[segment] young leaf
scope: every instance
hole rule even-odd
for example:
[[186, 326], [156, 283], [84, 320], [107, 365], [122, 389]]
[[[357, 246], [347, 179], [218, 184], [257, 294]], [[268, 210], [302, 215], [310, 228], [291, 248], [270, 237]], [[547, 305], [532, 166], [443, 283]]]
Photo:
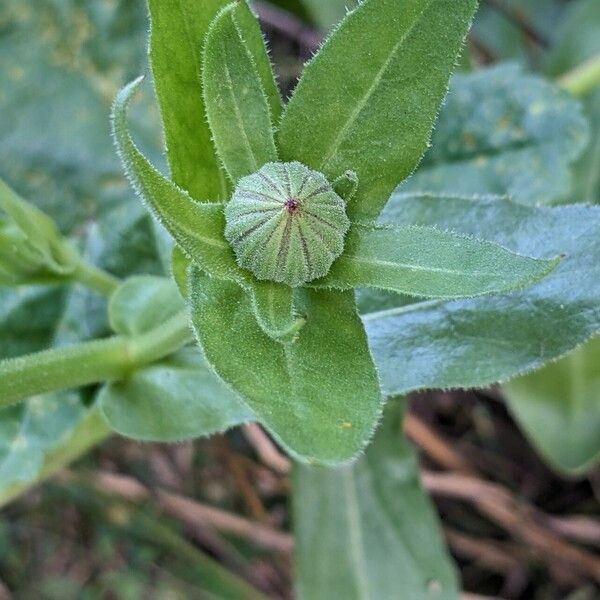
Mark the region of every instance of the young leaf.
[[296, 553], [298, 569], [298, 596], [300, 600], [320, 600], [324, 598], [342, 598], [346, 600], [390, 600], [400, 598], [419, 600], [455, 600], [459, 595], [457, 577], [440, 535], [440, 528], [433, 506], [419, 483], [417, 457], [402, 433], [402, 403], [394, 400], [386, 410], [384, 421], [372, 444], [354, 465], [333, 469], [297, 466], [295, 471], [293, 499], [296, 537]]
[[174, 442], [210, 435], [251, 420], [253, 416], [246, 406], [220, 381], [208, 367], [197, 349], [188, 348], [160, 363], [134, 373], [126, 380], [106, 384], [99, 394], [97, 400], [104, 416], [112, 429], [122, 435], [144, 441]]
[[269, 55], [267, 44], [260, 28], [259, 21], [252, 12], [246, 0], [238, 0], [238, 5], [234, 12], [233, 17], [243, 40], [253, 60], [269, 105], [272, 122], [279, 123], [283, 107], [282, 101]]
[[556, 207], [528, 207], [500, 198], [472, 199], [426, 196], [405, 196], [397, 195], [383, 216], [393, 222], [439, 227], [489, 239], [519, 253], [550, 257], [564, 252], [565, 257], [550, 276], [528, 289], [510, 294], [457, 301], [429, 301], [364, 315], [364, 321], [385, 393], [394, 395], [425, 387], [440, 388], [484, 386], [534, 370], [572, 350], [600, 331], [600, 279], [598, 272], [600, 261], [600, 208], [580, 205]]
[[142, 334], [169, 320], [184, 309], [185, 305], [174, 282], [167, 278], [152, 276], [133, 276], [124, 281], [109, 299], [108, 314], [111, 327], [117, 334], [128, 336]]
[[581, 474], [593, 468], [600, 459], [600, 406], [598, 400], [600, 396], [600, 339], [596, 338], [559, 361], [531, 374], [509, 381], [503, 388], [511, 411], [520, 425], [543, 457], [558, 470], [570, 474]]
[[452, 80], [449, 93], [435, 128], [430, 149], [418, 171], [399, 188], [404, 192], [437, 192], [463, 195], [484, 194], [508, 195], [516, 201], [526, 204], [550, 204], [568, 197], [571, 187], [570, 164], [582, 153], [588, 138], [588, 125], [579, 104], [565, 92], [540, 77], [523, 73], [519, 66], [503, 65], [469, 74], [456, 75]]
[[[112, 115], [113, 133], [124, 167], [133, 186], [149, 209], [166, 228], [187, 256], [213, 277], [235, 281], [244, 287], [252, 296], [257, 319], [267, 334], [276, 339], [286, 340], [290, 332], [295, 330], [300, 324], [292, 309], [292, 291], [287, 286], [255, 281], [248, 272], [238, 267], [233, 251], [224, 236], [225, 223], [222, 204], [197, 203], [184, 191], [160, 174], [147, 160], [136, 147], [127, 129], [127, 105], [141, 80], [137, 79], [120, 92], [115, 101]], [[269, 303], [264, 303], [264, 293], [268, 289]]]
[[560, 259], [542, 260], [521, 256], [490, 242], [429, 227], [404, 226], [400, 227], [387, 226], [353, 225], [347, 237], [344, 253], [334, 264], [329, 274], [318, 282], [318, 286], [348, 289], [359, 287], [374, 287], [414, 296], [437, 298], [451, 298], [470, 297], [512, 290], [530, 285], [544, 277], [556, 267]]
[[257, 172], [265, 163], [277, 161], [277, 155], [269, 106], [257, 69], [237, 23], [236, 16], [239, 10], [245, 10], [243, 5], [233, 3], [224, 9], [211, 24], [206, 40], [203, 57], [203, 89], [206, 111], [217, 151], [231, 179], [235, 183], [242, 177]]
[[302, 290], [304, 305], [301, 309], [308, 320], [296, 342], [286, 345], [275, 342], [265, 335], [257, 325], [248, 299], [237, 285], [204, 277], [196, 267], [191, 273], [191, 292], [192, 322], [199, 342], [208, 361], [223, 380], [234, 389], [257, 416], [293, 455], [304, 461], [334, 464], [350, 460], [362, 449], [370, 437], [379, 415], [381, 401], [376, 372], [371, 359], [362, 326], [356, 313], [352, 293]]
[[327, 176], [330, 182], [347, 170], [355, 170], [359, 178], [358, 192], [349, 204], [349, 216], [354, 217], [377, 217], [395, 187], [414, 170], [425, 151], [437, 112], [447, 89], [448, 80], [477, 4], [476, 0], [366, 0], [347, 16], [306, 69], [284, 113], [278, 137], [281, 160], [297, 160]]
[[171, 175], [176, 184], [186, 190], [197, 200], [210, 200], [226, 199], [227, 192], [223, 175], [213, 148], [209, 126], [206, 122], [201, 85], [201, 47], [211, 22], [220, 9], [227, 5], [227, 0], [148, 0], [151, 23], [149, 55], [155, 89], [162, 117]]
[[[23, 241], [28, 246], [29, 250], [18, 245], [19, 249], [29, 263], [34, 262], [37, 254], [37, 262], [40, 269], [44, 268], [52, 273], [59, 275], [67, 275], [75, 269], [78, 261], [78, 255], [62, 237], [57, 227], [50, 217], [33, 205], [18, 196], [4, 181], [0, 178], [0, 209], [8, 218], [8, 223], [13, 225], [23, 237]], [[3, 240], [8, 243], [8, 235]]]

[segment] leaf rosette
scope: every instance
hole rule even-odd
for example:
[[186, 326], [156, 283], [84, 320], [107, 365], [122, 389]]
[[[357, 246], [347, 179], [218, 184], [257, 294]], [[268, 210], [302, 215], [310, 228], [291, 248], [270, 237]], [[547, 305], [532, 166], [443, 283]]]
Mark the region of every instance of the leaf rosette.
[[[455, 0], [449, 12], [442, 1], [367, 0], [348, 15], [308, 66], [287, 106], [281, 102], [260, 29], [246, 2], [227, 3], [215, 0], [197, 16], [196, 27], [205, 40], [200, 67], [201, 84], [197, 100], [204, 106], [210, 131], [197, 132], [213, 140], [214, 155], [177, 152], [191, 149], [186, 111], [177, 107], [176, 99], [189, 93], [187, 82], [196, 79], [197, 48], [192, 45], [178, 47], [180, 62], [191, 67], [174, 78], [172, 57], [167, 70], [154, 47], [153, 66], [163, 117], [173, 182], [164, 177], [142, 156], [128, 133], [125, 109], [139, 83], [130, 84], [118, 95], [113, 112], [113, 133], [128, 175], [148, 207], [172, 235], [178, 246], [173, 270], [191, 306], [192, 326], [208, 363], [292, 455], [301, 460], [333, 465], [355, 458], [370, 438], [381, 413], [382, 390], [365, 331], [357, 312], [353, 289], [376, 288], [423, 298], [463, 298], [518, 289], [540, 280], [556, 267], [557, 261], [523, 256], [487, 241], [430, 227], [377, 224], [377, 218], [396, 185], [416, 168], [425, 150], [458, 53], [476, 6], [475, 0]], [[152, 6], [154, 37], [170, 26]], [[210, 170], [204, 186], [195, 175], [200, 167]], [[214, 194], [215, 182], [219, 180], [221, 192]], [[418, 85], [399, 85], [418, 78]]]

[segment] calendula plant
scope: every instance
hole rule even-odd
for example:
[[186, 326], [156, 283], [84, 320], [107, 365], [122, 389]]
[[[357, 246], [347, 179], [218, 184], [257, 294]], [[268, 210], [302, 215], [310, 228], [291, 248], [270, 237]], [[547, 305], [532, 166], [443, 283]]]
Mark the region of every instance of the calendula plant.
[[[141, 440], [178, 441], [211, 434], [245, 422], [259, 421], [297, 462], [295, 473], [300, 593], [305, 598], [393, 598], [398, 582], [397, 566], [381, 557], [409, 553], [401, 574], [406, 597], [456, 597], [455, 575], [444, 557], [432, 512], [419, 487], [411, 449], [399, 440], [404, 394], [417, 389], [485, 386], [534, 370], [574, 349], [600, 330], [600, 284], [594, 275], [600, 251], [600, 212], [589, 206], [542, 207], [565, 199], [570, 164], [586, 145], [587, 127], [579, 106], [564, 92], [511, 66], [455, 78], [456, 91], [443, 109], [430, 151], [412, 178], [422, 160], [477, 4], [476, 0], [365, 0], [347, 15], [307, 65], [289, 101], [281, 97], [258, 21], [245, 1], [149, 0], [151, 72], [163, 127], [169, 176], [153, 165], [136, 146], [128, 128], [127, 110], [144, 79], [138, 78], [119, 92], [112, 108], [112, 134], [126, 173], [140, 200], [175, 243], [165, 251], [173, 278], [137, 274], [120, 281], [89, 263], [49, 218], [6, 186], [0, 187], [0, 282], [4, 285], [80, 283], [108, 298], [108, 320], [115, 335], [0, 361], [0, 403], [5, 406], [36, 396], [80, 406], [63, 390], [99, 384], [63, 451], [45, 462], [36, 478], [47, 475], [112, 431]], [[342, 560], [324, 550], [335, 536], [346, 538], [354, 551]], [[421, 528], [431, 537], [427, 547], [416, 544]], [[21, 491], [12, 478], [5, 500]], [[380, 550], [366, 557], [362, 543]], [[373, 445], [364, 452], [383, 418]]]

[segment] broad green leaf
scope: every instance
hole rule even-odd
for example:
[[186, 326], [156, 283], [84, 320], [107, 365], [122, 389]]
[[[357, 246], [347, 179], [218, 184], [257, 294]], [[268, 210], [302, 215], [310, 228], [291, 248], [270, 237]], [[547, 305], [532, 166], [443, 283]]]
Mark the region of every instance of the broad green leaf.
[[580, 205], [553, 207], [528, 207], [498, 198], [471, 199], [427, 196], [417, 197], [396, 195], [384, 215], [384, 220], [406, 224], [434, 226], [489, 239], [521, 254], [549, 257], [563, 253], [565, 257], [552, 274], [539, 283], [521, 292], [462, 301], [429, 301], [363, 315], [369, 340], [385, 393], [394, 395], [425, 387], [440, 388], [484, 386], [531, 371], [566, 354], [600, 331], [600, 208]]
[[[595, 0], [583, 0], [570, 6], [558, 31], [558, 40], [548, 58], [546, 72], [553, 77], [561, 76], [600, 53], [600, 4]], [[590, 122], [592, 135], [590, 143], [581, 157], [574, 167], [572, 201], [585, 202], [600, 202], [600, 87], [581, 99]]]
[[185, 305], [174, 282], [170, 279], [153, 276], [135, 276], [127, 279], [112, 295], [109, 302], [108, 311], [111, 328], [117, 333], [123, 335], [138, 335], [146, 332], [169, 320], [184, 309]]
[[600, 339], [594, 339], [559, 361], [531, 374], [515, 379], [504, 385], [503, 389], [512, 412], [541, 455], [553, 466], [566, 473], [582, 473], [592, 468], [600, 458]]
[[401, 227], [358, 225], [353, 225], [347, 237], [344, 253], [334, 264], [329, 274], [318, 282], [318, 286], [348, 289], [359, 287], [375, 287], [418, 297], [449, 298], [471, 297], [521, 288], [532, 284], [544, 277], [555, 268], [559, 260], [538, 260], [513, 253], [495, 244], [471, 237], [427, 227], [405, 226]]
[[349, 204], [350, 217], [376, 217], [395, 187], [414, 170], [426, 149], [436, 115], [447, 89], [448, 80], [476, 7], [476, 0], [366, 0], [345, 18], [306, 69], [284, 113], [278, 136], [281, 159], [297, 160], [327, 176], [332, 181], [347, 170], [357, 171], [359, 179], [358, 192]]
[[172, 177], [176, 184], [187, 191], [196, 200], [223, 200], [228, 196], [224, 177], [213, 149], [210, 130], [206, 119], [201, 84], [201, 48], [211, 22], [218, 12], [228, 3], [224, 0], [148, 0], [151, 24], [149, 55], [155, 89], [162, 117], [168, 158]]
[[204, 277], [196, 268], [191, 273], [191, 291], [192, 321], [199, 343], [208, 361], [223, 380], [234, 390], [291, 454], [303, 461], [334, 464], [350, 460], [363, 448], [371, 435], [379, 414], [381, 401], [376, 372], [369, 353], [365, 336], [350, 293], [302, 290], [300, 310], [308, 320], [296, 342], [286, 345], [277, 343], [265, 335], [257, 325], [248, 299], [237, 285]]
[[417, 173], [398, 188], [404, 192], [435, 192], [465, 195], [486, 194], [508, 195], [516, 201], [530, 205], [555, 203], [568, 198], [572, 181], [569, 167], [582, 152], [588, 140], [588, 125], [582, 113], [581, 106], [564, 91], [537, 76], [525, 74], [516, 65], [505, 65], [465, 75], [459, 74], [453, 78], [448, 96], [433, 134], [432, 145]]
[[116, 98], [113, 111], [113, 134], [126, 171], [134, 188], [148, 208], [170, 233], [186, 255], [211, 276], [227, 280], [232, 280], [243, 286], [252, 297], [257, 320], [266, 333], [276, 339], [286, 340], [291, 331], [295, 331], [299, 323], [293, 311], [292, 290], [285, 285], [257, 281], [246, 271], [238, 267], [233, 251], [224, 237], [225, 221], [222, 204], [197, 203], [184, 191], [160, 174], [138, 150], [127, 129], [127, 105], [141, 80], [138, 79], [124, 88]]
[[181, 441], [220, 432], [253, 419], [252, 413], [216, 376], [207, 365], [197, 349], [188, 348], [181, 351], [167, 360], [135, 373], [126, 380], [107, 384], [100, 392], [97, 400], [108, 423], [119, 434], [139, 440], [168, 442]]
[[320, 600], [324, 598], [342, 598], [346, 600], [457, 600], [459, 593], [456, 573], [441, 539], [438, 522], [432, 505], [419, 482], [417, 457], [402, 433], [402, 403], [396, 400], [388, 406], [382, 427], [366, 452], [355, 464], [334, 469], [297, 466], [294, 479], [294, 512], [298, 577], [297, 586], [299, 600]]
[[231, 4], [218, 15], [211, 25], [206, 40], [203, 57], [203, 92], [207, 115], [217, 152], [234, 185], [241, 177], [257, 172], [264, 164], [278, 160], [268, 102], [258, 73], [237, 22], [237, 13], [245, 7], [236, 3]]

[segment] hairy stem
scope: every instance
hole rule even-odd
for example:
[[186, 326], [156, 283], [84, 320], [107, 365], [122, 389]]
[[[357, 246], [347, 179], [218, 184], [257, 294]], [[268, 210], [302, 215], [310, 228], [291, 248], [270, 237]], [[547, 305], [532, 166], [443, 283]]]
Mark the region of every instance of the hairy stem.
[[588, 93], [600, 84], [600, 53], [580, 65], [560, 77], [557, 82], [559, 85], [576, 97], [580, 97]]
[[146, 333], [132, 337], [117, 336], [104, 340], [81, 343], [70, 347], [53, 349], [17, 358], [0, 361], [0, 406], [5, 406], [38, 394], [82, 386], [105, 381], [121, 379], [136, 369], [147, 364], [169, 355], [192, 340], [187, 311], [183, 311], [164, 324]]

